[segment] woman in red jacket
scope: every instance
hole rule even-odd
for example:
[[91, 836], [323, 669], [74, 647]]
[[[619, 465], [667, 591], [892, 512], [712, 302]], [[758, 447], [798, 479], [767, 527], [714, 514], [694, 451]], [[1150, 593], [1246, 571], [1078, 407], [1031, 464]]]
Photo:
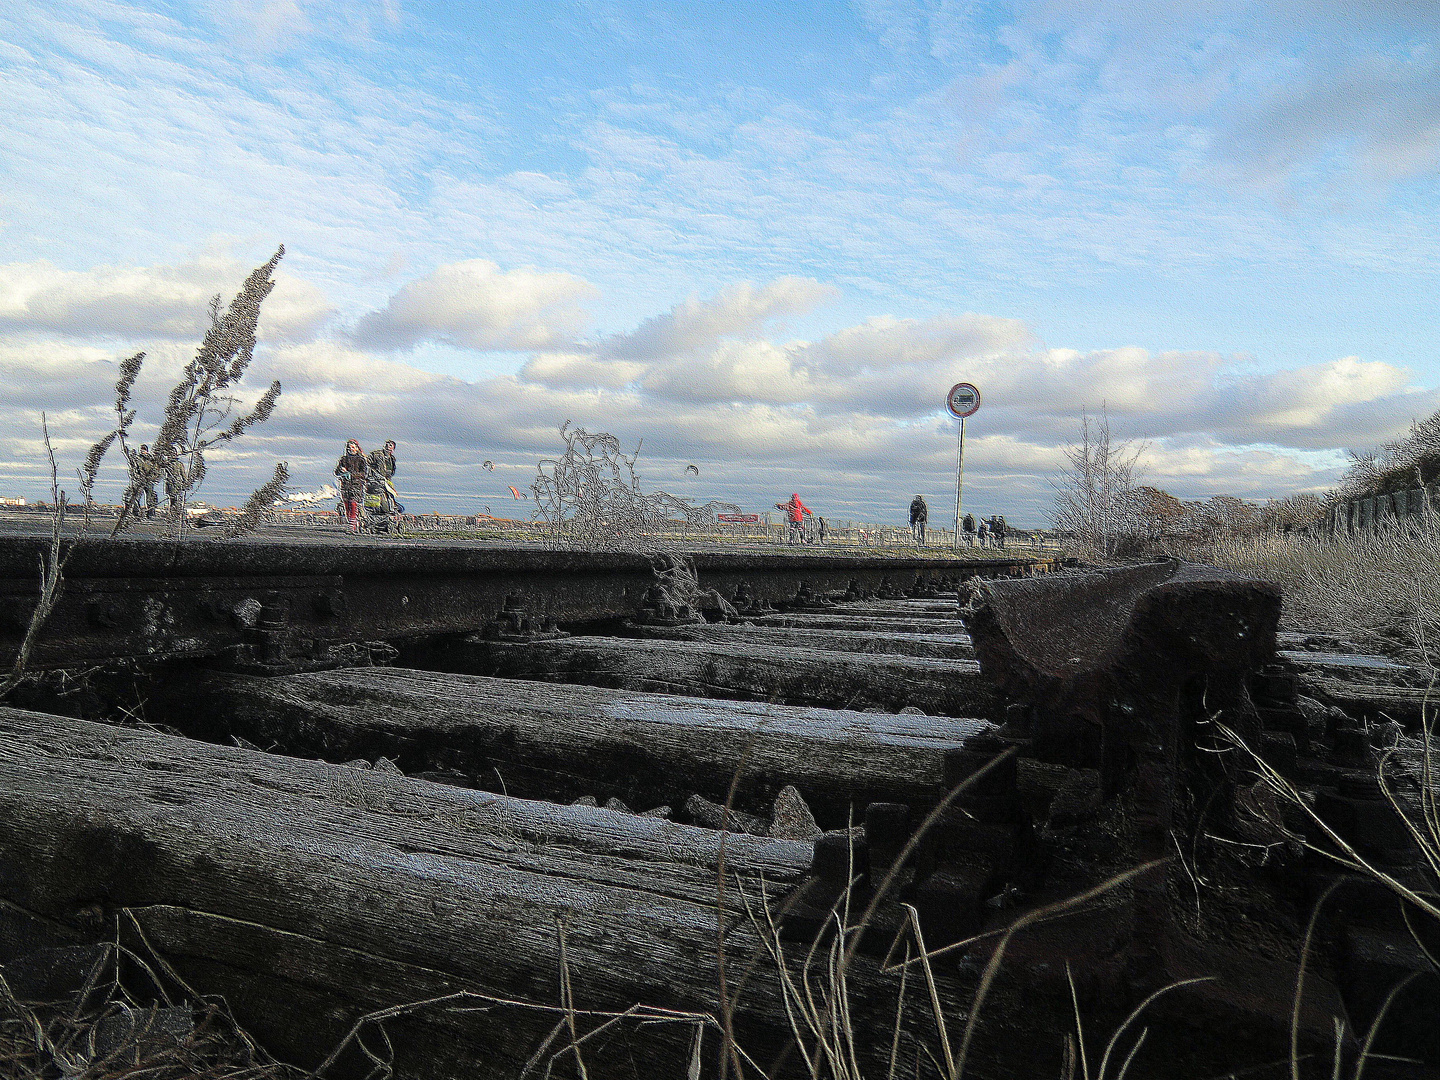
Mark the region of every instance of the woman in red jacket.
[[813, 516], [812, 512], [804, 505], [797, 493], [793, 493], [788, 503], [775, 504], [776, 509], [787, 512], [789, 524], [787, 536], [787, 543], [802, 543], [804, 538], [803, 521], [803, 516]]

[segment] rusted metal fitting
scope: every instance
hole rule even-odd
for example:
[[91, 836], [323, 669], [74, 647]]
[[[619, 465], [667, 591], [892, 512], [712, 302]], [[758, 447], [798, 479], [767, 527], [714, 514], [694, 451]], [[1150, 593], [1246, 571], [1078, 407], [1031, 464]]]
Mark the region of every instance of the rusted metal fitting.
[[506, 596], [502, 609], [497, 616], [482, 628], [481, 635], [485, 639], [515, 642], [527, 642], [560, 638], [569, 636], [552, 621], [542, 624], [540, 620], [531, 617], [521, 605], [520, 597], [513, 593]]
[[753, 588], [748, 581], [742, 580], [737, 586], [732, 602], [737, 612], [742, 615], [761, 615], [774, 613], [774, 609], [767, 600], [757, 596]]
[[704, 622], [704, 616], [687, 602], [673, 597], [658, 583], [649, 587], [633, 621], [636, 625], [657, 626], [671, 626], [695, 624]]

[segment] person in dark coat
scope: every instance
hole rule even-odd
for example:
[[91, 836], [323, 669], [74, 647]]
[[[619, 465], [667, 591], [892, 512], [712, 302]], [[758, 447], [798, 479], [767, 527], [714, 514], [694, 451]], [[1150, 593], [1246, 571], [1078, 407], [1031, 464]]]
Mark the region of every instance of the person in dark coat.
[[963, 530], [966, 535], [967, 545], [974, 547], [976, 538], [976, 522], [973, 514], [967, 513], [963, 519]]
[[928, 518], [928, 507], [922, 495], [915, 493], [909, 508], [909, 519], [913, 537], [921, 546], [925, 546], [925, 535]]
[[[387, 482], [396, 474], [398, 467], [395, 454], [396, 444], [395, 440], [387, 440], [382, 449], [373, 450], [367, 455], [368, 476], [373, 479], [377, 478]], [[387, 513], [395, 511], [397, 507], [388, 487], [384, 492]]]
[[367, 463], [370, 476], [376, 476], [382, 479], [389, 480], [394, 476], [398, 469], [395, 453], [397, 443], [393, 440], [389, 440], [384, 443], [383, 449], [372, 450], [367, 457]]
[[1007, 529], [1007, 525], [1005, 519], [1002, 515], [997, 515], [992, 520], [991, 530], [997, 548], [1004, 549]]
[[163, 463], [164, 485], [170, 513], [173, 519], [181, 515], [189, 478], [185, 464], [181, 459], [184, 452], [179, 442], [171, 445]]
[[345, 454], [340, 458], [334, 471], [335, 475], [341, 478], [341, 495], [350, 531], [357, 534], [360, 503], [365, 494], [368, 461], [357, 439], [347, 441]]

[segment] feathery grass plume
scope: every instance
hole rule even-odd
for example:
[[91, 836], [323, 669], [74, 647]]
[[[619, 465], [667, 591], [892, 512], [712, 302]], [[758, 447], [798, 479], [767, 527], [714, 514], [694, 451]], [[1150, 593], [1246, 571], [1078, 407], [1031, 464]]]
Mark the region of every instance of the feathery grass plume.
[[260, 305], [275, 286], [271, 276], [284, 252], [283, 244], [272, 259], [251, 273], [224, 314], [220, 314], [218, 297], [211, 304], [211, 326], [194, 359], [189, 363], [167, 402], [165, 420], [156, 441], [164, 448], [179, 443], [185, 447], [202, 440], [219, 412], [227, 416], [233, 400], [219, 394], [240, 378], [253, 356]]
[[217, 436], [217, 440], [229, 440], [237, 437], [249, 428], [268, 419], [275, 407], [281, 392], [281, 383], [276, 379], [248, 415], [237, 417], [228, 428]]
[[93, 503], [93, 489], [102, 459], [119, 436], [119, 430], [112, 430], [91, 446], [83, 466], [76, 471], [87, 512]]
[[[121, 362], [121, 373], [116, 385], [115, 412], [123, 418], [126, 414], [130, 395], [146, 355], [143, 350]], [[134, 413], [130, 411], [129, 415], [133, 419]]]
[[271, 480], [251, 494], [237, 519], [225, 529], [222, 535], [227, 539], [252, 530], [260, 524], [266, 511], [270, 509], [282, 497], [289, 478], [288, 463], [282, 462], [276, 464], [274, 475]]
[[[281, 393], [281, 384], [275, 380], [247, 414], [235, 415], [239, 400], [232, 391], [253, 359], [260, 306], [274, 288], [273, 273], [284, 253], [283, 244], [271, 259], [250, 273], [227, 309], [222, 312], [221, 297], [215, 296], [209, 304], [210, 326], [196, 354], [168, 395], [160, 429], [153, 442], [154, 468], [163, 480], [172, 508], [174, 535], [178, 538], [186, 523], [185, 505], [207, 476], [206, 451], [217, 444], [231, 441], [271, 416]], [[153, 479], [137, 476], [125, 438], [135, 413], [125, 411], [144, 353], [124, 361], [116, 390], [116, 408], [120, 421], [120, 440], [132, 462], [132, 480], [125, 493], [124, 506], [111, 536], [124, 529], [135, 499]], [[251, 496], [252, 501], [268, 489], [269, 484]]]
[[83, 465], [76, 471], [85, 510], [85, 520], [88, 528], [94, 503], [93, 491], [100, 466], [105, 456], [118, 439], [124, 447], [124, 439], [135, 416], [135, 411], [127, 410], [129, 396], [141, 368], [146, 353], [140, 352], [122, 361], [120, 375], [116, 385], [116, 395], [114, 406], [117, 418], [117, 426], [92, 445]]
[[197, 447], [191, 454], [191, 466], [186, 472], [186, 482], [184, 490], [188, 491], [199, 487], [207, 473], [207, 468], [203, 448]]

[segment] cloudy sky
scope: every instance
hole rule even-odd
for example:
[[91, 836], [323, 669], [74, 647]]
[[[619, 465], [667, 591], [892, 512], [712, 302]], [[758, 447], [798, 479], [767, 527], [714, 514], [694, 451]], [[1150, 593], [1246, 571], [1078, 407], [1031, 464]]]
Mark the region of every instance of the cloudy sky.
[[636, 445], [645, 486], [762, 509], [796, 490], [830, 517], [899, 521], [913, 491], [953, 501], [955, 425], [941, 410], [946, 389], [963, 378], [980, 386], [985, 404], [966, 429], [966, 508], [1038, 526], [1082, 412], [1106, 408], [1117, 433], [1145, 441], [1144, 479], [1187, 498], [1227, 493], [1260, 499], [1331, 484], [1349, 448], [1373, 447], [1440, 406], [1436, 344], [1440, 218], [1440, 5], [1428, 0], [1240, 2], [1186, 0], [654, 2], [446, 3], [415, 0], [218, 0], [132, 5], [115, 0], [45, 1], [0, 10], [0, 495], [42, 495], [39, 413], [46, 410], [63, 469], [71, 471], [106, 420], [118, 359], [143, 348], [141, 436], [206, 326], [206, 304], [285, 244], [277, 288], [263, 308], [253, 393], [278, 377], [285, 387], [276, 415], [215, 466], [202, 497], [229, 504], [286, 458], [299, 488], [321, 485], [347, 437], [401, 442], [401, 492], [417, 508], [527, 513], [506, 488], [527, 485], [565, 419]]

